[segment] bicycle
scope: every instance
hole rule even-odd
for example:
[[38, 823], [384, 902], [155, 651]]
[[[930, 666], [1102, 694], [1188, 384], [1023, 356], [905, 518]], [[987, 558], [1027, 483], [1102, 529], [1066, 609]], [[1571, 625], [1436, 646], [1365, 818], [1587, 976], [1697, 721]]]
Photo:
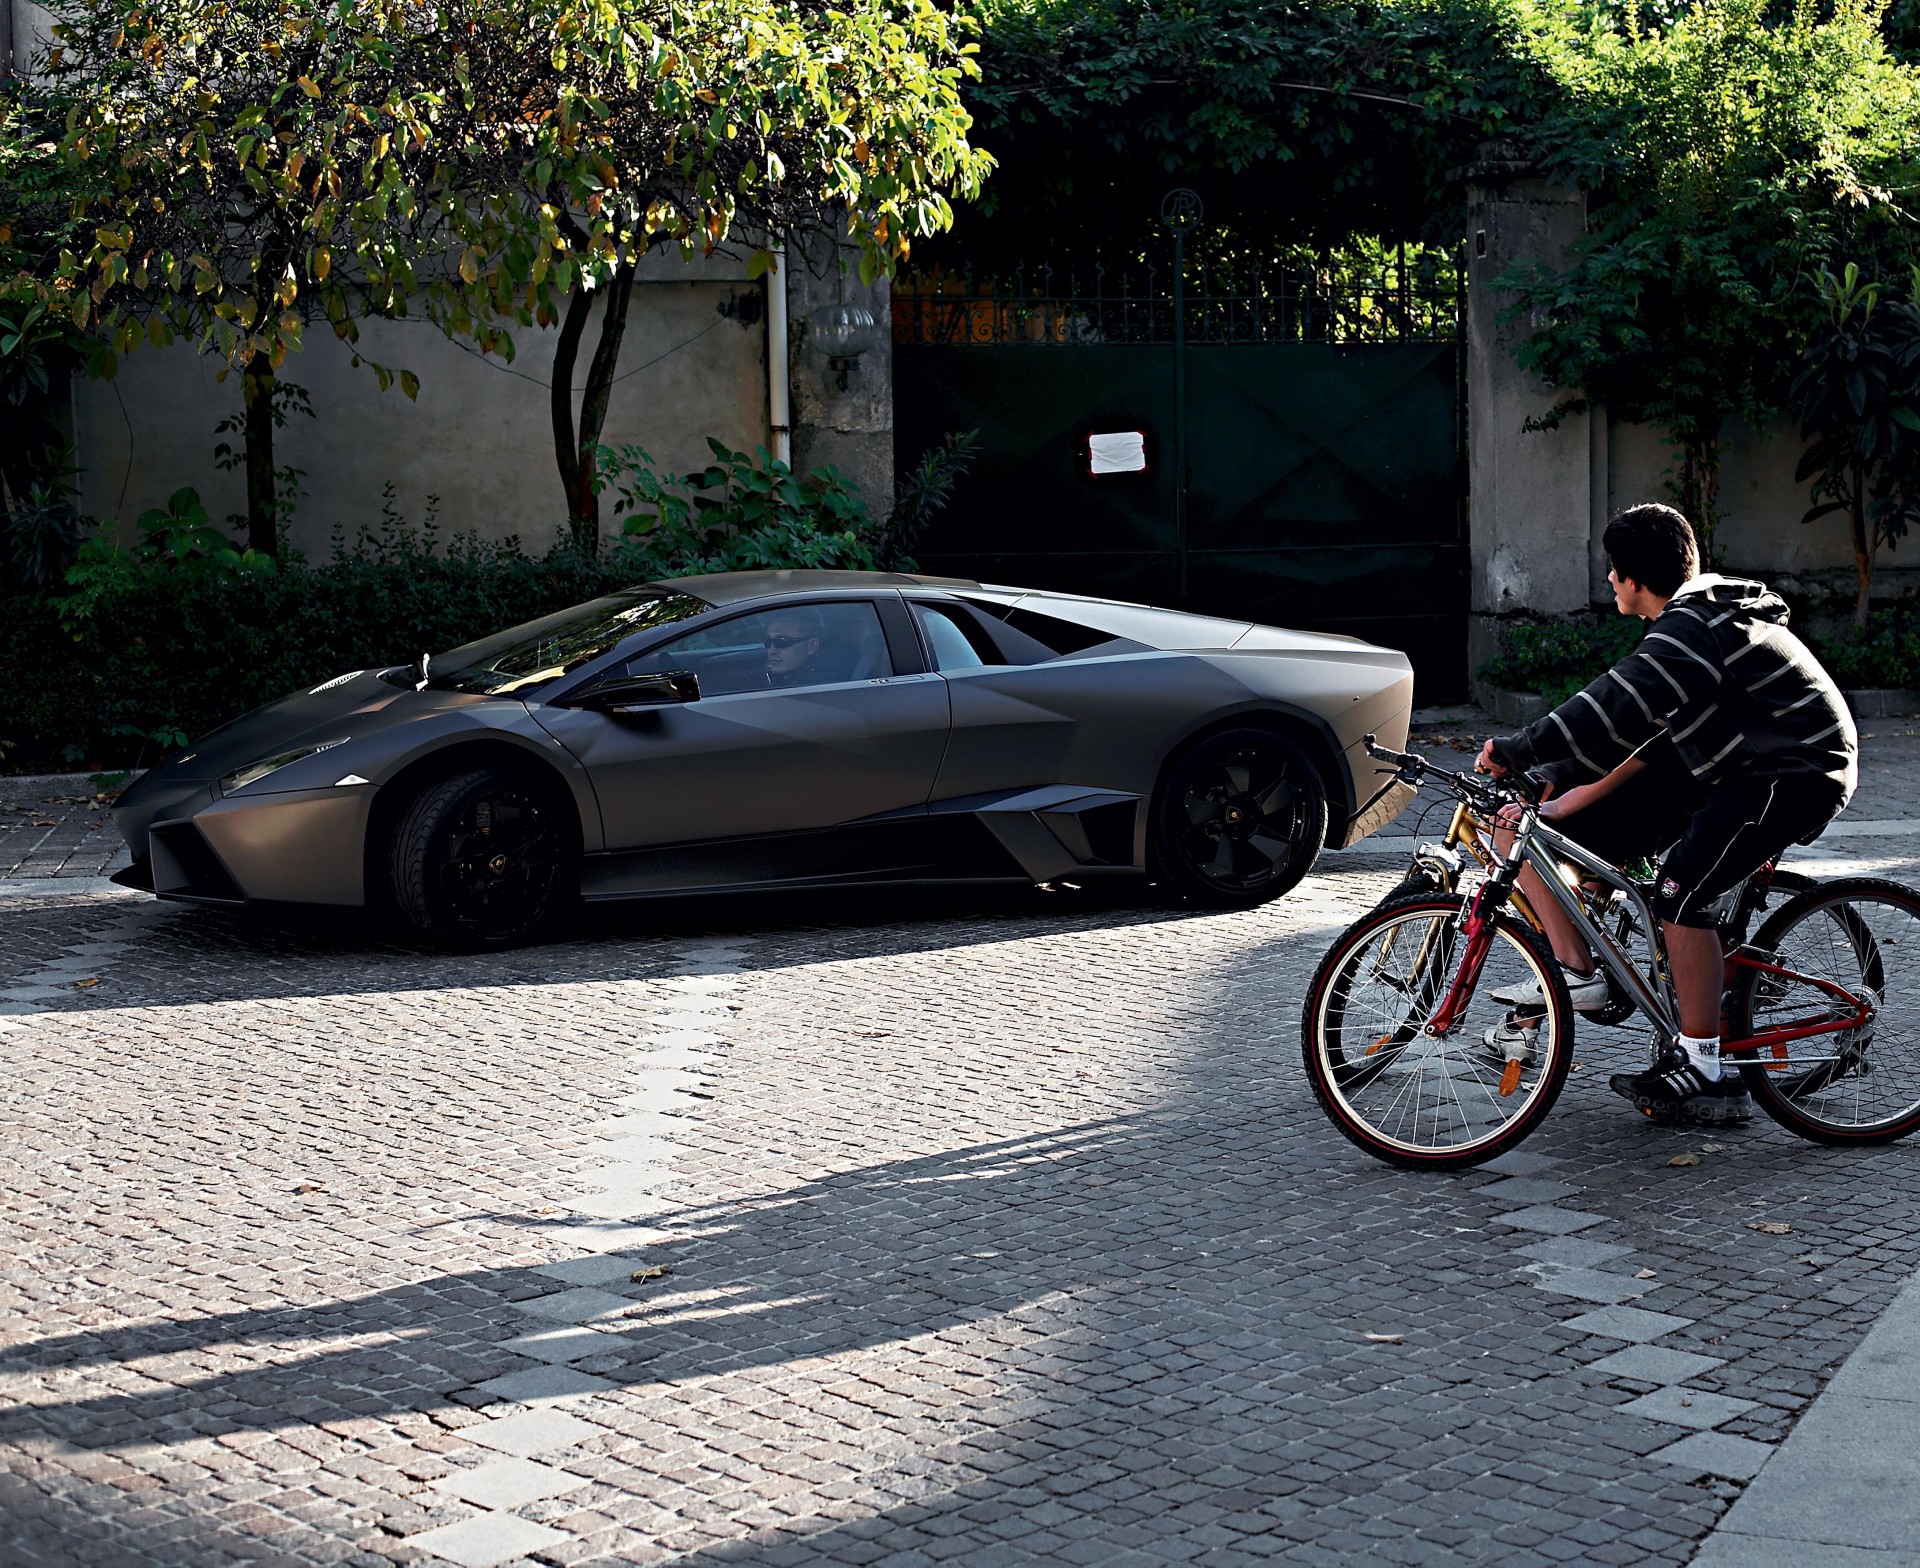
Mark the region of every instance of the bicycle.
[[[1314, 974], [1303, 1011], [1302, 1044], [1307, 1074], [1322, 1107], [1344, 1136], [1379, 1159], [1405, 1168], [1450, 1170], [1474, 1166], [1516, 1147], [1551, 1112], [1573, 1065], [1574, 1014], [1559, 965], [1535, 923], [1520, 913], [1514, 886], [1522, 865], [1531, 865], [1627, 1002], [1654, 1023], [1656, 1054], [1678, 1041], [1677, 1008], [1659, 926], [1648, 909], [1648, 887], [1555, 831], [1539, 817], [1540, 791], [1530, 780], [1496, 781], [1437, 768], [1423, 757], [1379, 747], [1369, 735], [1366, 749], [1409, 784], [1441, 783], [1482, 825], [1512, 807], [1513, 839], [1506, 855], [1483, 841], [1486, 876], [1473, 891], [1412, 891], [1369, 912], [1336, 940]], [[1892, 1142], [1920, 1128], [1920, 1042], [1909, 1025], [1888, 1021], [1886, 999], [1920, 993], [1920, 892], [1880, 878], [1851, 877], [1810, 884], [1795, 891], [1746, 941], [1744, 925], [1782, 874], [1769, 865], [1722, 901], [1727, 950], [1722, 1056], [1767, 1115], [1801, 1137], [1830, 1145]], [[1507, 1015], [1508, 1006], [1491, 998], [1529, 981], [1538, 982], [1545, 1003], [1529, 1015], [1530, 1048], [1509, 1048], [1496, 1069], [1482, 1026]], [[1628, 950], [1644, 936], [1644, 964]]]

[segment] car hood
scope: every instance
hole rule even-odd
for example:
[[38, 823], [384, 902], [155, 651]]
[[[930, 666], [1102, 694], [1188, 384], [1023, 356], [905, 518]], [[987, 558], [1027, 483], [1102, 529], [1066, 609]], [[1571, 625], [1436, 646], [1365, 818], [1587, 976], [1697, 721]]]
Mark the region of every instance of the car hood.
[[362, 736], [442, 710], [466, 708], [492, 700], [454, 691], [417, 690], [382, 680], [377, 670], [363, 670], [293, 693], [262, 706], [214, 730], [144, 775], [121, 799], [129, 804], [136, 791], [212, 782], [259, 759], [306, 745]]

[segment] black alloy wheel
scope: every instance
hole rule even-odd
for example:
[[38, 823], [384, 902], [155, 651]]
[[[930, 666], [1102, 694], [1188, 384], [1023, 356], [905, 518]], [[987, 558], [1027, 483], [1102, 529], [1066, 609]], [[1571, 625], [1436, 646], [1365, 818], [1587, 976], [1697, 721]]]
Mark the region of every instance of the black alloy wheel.
[[422, 789], [397, 823], [390, 849], [390, 867], [396, 907], [417, 933], [436, 944], [462, 950], [503, 948], [532, 940], [577, 893], [577, 852], [570, 810], [553, 788], [489, 767], [460, 774]]
[[1308, 872], [1325, 838], [1328, 805], [1320, 775], [1301, 750], [1285, 738], [1265, 729], [1240, 728], [1205, 737], [1173, 762], [1167, 773], [1156, 808], [1152, 848], [1154, 873], [1172, 890], [1188, 901], [1219, 907], [1251, 907], [1286, 893]]

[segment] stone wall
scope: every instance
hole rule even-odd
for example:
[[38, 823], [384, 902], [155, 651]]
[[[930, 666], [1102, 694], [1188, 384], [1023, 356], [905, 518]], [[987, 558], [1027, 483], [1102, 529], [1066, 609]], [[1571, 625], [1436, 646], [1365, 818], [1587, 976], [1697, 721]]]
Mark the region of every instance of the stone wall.
[[[1469, 174], [1467, 367], [1472, 569], [1469, 669], [1476, 670], [1496, 650], [1498, 621], [1516, 615], [1558, 615], [1612, 602], [1601, 536], [1608, 518], [1622, 506], [1667, 499], [1676, 456], [1658, 429], [1610, 419], [1604, 410], [1569, 416], [1553, 431], [1528, 431], [1524, 426], [1554, 405], [1556, 392], [1517, 367], [1511, 350], [1527, 331], [1526, 320], [1504, 320], [1512, 301], [1493, 282], [1510, 264], [1532, 258], [1558, 265], [1585, 228], [1581, 193], [1546, 185], [1518, 164], [1489, 156]], [[1793, 477], [1803, 446], [1789, 425], [1756, 430], [1735, 419], [1723, 433], [1718, 547], [1723, 571], [1768, 579], [1796, 604], [1802, 626], [1829, 631], [1852, 614], [1855, 568], [1845, 523], [1835, 516], [1803, 525], [1809, 486]], [[1879, 552], [1875, 577], [1875, 603], [1920, 591], [1920, 539], [1899, 550]]]

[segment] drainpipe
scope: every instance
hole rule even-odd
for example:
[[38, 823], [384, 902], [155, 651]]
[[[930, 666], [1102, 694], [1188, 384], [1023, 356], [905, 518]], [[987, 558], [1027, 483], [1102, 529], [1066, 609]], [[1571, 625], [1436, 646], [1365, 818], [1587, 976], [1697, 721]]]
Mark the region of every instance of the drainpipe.
[[774, 264], [767, 274], [768, 318], [767, 342], [769, 423], [772, 455], [776, 461], [792, 466], [792, 443], [790, 402], [790, 359], [788, 325], [788, 289], [785, 268], [785, 240], [777, 238], [772, 248]]

